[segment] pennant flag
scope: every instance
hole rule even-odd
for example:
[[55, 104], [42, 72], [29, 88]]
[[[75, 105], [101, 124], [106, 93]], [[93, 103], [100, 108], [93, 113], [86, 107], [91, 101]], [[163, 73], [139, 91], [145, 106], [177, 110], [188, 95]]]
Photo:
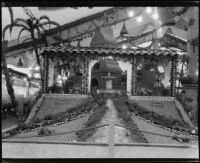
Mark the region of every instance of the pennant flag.
[[17, 66], [22, 67], [23, 65], [23, 63], [21, 57], [20, 58], [18, 62]]

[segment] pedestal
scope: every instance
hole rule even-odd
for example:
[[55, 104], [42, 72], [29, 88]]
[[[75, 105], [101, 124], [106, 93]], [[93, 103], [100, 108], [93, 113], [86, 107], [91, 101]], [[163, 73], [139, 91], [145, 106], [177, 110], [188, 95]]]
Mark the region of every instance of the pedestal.
[[107, 80], [106, 83], [106, 88], [107, 90], [111, 90], [112, 88], [112, 80]]

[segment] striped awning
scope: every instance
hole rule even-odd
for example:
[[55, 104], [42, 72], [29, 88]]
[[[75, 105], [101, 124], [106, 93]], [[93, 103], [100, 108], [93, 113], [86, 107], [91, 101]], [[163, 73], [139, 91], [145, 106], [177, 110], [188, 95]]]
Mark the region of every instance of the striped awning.
[[57, 53], [65, 55], [74, 54], [81, 54], [90, 55], [109, 56], [119, 56], [123, 55], [123, 56], [127, 55], [128, 56], [143, 55], [148, 56], [152, 55], [159, 56], [178, 56], [178, 54], [176, 50], [168, 49], [162, 50], [164, 49], [126, 49], [126, 50], [119, 48], [110, 48], [84, 47], [77, 48], [77, 47], [56, 46], [55, 46], [49, 46], [44, 49], [41, 54], [43, 55], [45, 53], [57, 54]]

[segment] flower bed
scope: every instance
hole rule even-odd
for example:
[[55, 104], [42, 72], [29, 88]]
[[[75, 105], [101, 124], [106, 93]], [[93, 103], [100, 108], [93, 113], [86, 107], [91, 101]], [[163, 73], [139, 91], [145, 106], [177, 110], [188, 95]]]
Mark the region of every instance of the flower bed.
[[12, 136], [22, 132], [30, 131], [41, 127], [44, 127], [52, 125], [58, 125], [62, 123], [71, 121], [81, 115], [89, 114], [89, 112], [90, 112], [96, 108], [105, 104], [105, 101], [98, 101], [98, 104], [96, 104], [96, 99], [93, 99], [91, 102], [90, 100], [79, 106], [74, 108], [72, 108], [64, 112], [59, 113], [52, 115], [48, 115], [43, 119], [34, 119], [33, 122], [26, 126], [24, 122], [21, 122], [21, 123], [16, 129], [6, 132], [7, 134], [5, 135], [10, 136], [8, 135]]
[[176, 130], [184, 132], [189, 132], [190, 128], [186, 123], [179, 121], [175, 119], [169, 119], [164, 116], [159, 115], [154, 112], [150, 111], [148, 111], [143, 107], [140, 106], [136, 103], [131, 103], [129, 102], [125, 104], [128, 106], [128, 110], [131, 112], [135, 113], [135, 114], [140, 116], [147, 120], [149, 120], [154, 123], [157, 124], [170, 128]]
[[105, 114], [108, 109], [107, 106], [103, 105], [105, 106], [102, 106], [102, 107], [95, 110], [93, 114], [91, 114], [87, 122], [86, 123], [84, 128], [86, 129], [89, 128], [93, 128], [91, 129], [75, 133], [77, 134], [78, 141], [85, 141], [91, 137], [96, 133], [97, 129], [94, 127], [97, 127], [97, 125], [101, 120], [102, 118]]
[[101, 94], [96, 96], [94, 101], [95, 101], [96, 104], [97, 102], [97, 106], [95, 106], [93, 112], [94, 110], [93, 114], [90, 115], [88, 120], [85, 125], [84, 129], [91, 128], [92, 128], [92, 129], [79, 132], [76, 133], [78, 141], [85, 141], [91, 137], [96, 133], [97, 129], [95, 128], [105, 114], [108, 109], [108, 108], [109, 107], [105, 106], [107, 98], [108, 98], [108, 97], [104, 95], [106, 94]]

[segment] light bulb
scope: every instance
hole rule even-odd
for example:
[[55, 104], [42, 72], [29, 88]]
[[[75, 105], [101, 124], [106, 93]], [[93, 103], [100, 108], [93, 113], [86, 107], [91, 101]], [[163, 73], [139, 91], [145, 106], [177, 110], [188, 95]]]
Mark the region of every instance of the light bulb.
[[62, 78], [61, 75], [58, 75], [58, 79], [61, 79]]
[[62, 80], [58, 80], [58, 84], [62, 84]]
[[35, 73], [34, 76], [36, 78], [40, 78], [40, 74], [39, 73]]
[[196, 76], [198, 76], [198, 69], [196, 72]]
[[124, 43], [122, 46], [122, 50], [123, 48], [124, 50], [128, 48], [127, 47]]
[[31, 78], [32, 76], [31, 72], [30, 74], [29, 72], [28, 77]]
[[41, 67], [37, 66], [35, 68], [36, 71], [40, 70], [40, 68]]
[[139, 16], [136, 18], [137, 22], [142, 22], [143, 21], [143, 17], [141, 16]]
[[134, 11], [133, 10], [129, 10], [128, 12], [128, 16], [131, 17], [135, 16], [134, 15]]
[[158, 14], [156, 13], [155, 12], [152, 16], [153, 19], [156, 20], [159, 18]]
[[147, 7], [146, 10], [147, 15], [148, 14], [152, 13], [152, 8], [151, 7]]
[[67, 80], [67, 77], [65, 76], [64, 75], [63, 80]]

